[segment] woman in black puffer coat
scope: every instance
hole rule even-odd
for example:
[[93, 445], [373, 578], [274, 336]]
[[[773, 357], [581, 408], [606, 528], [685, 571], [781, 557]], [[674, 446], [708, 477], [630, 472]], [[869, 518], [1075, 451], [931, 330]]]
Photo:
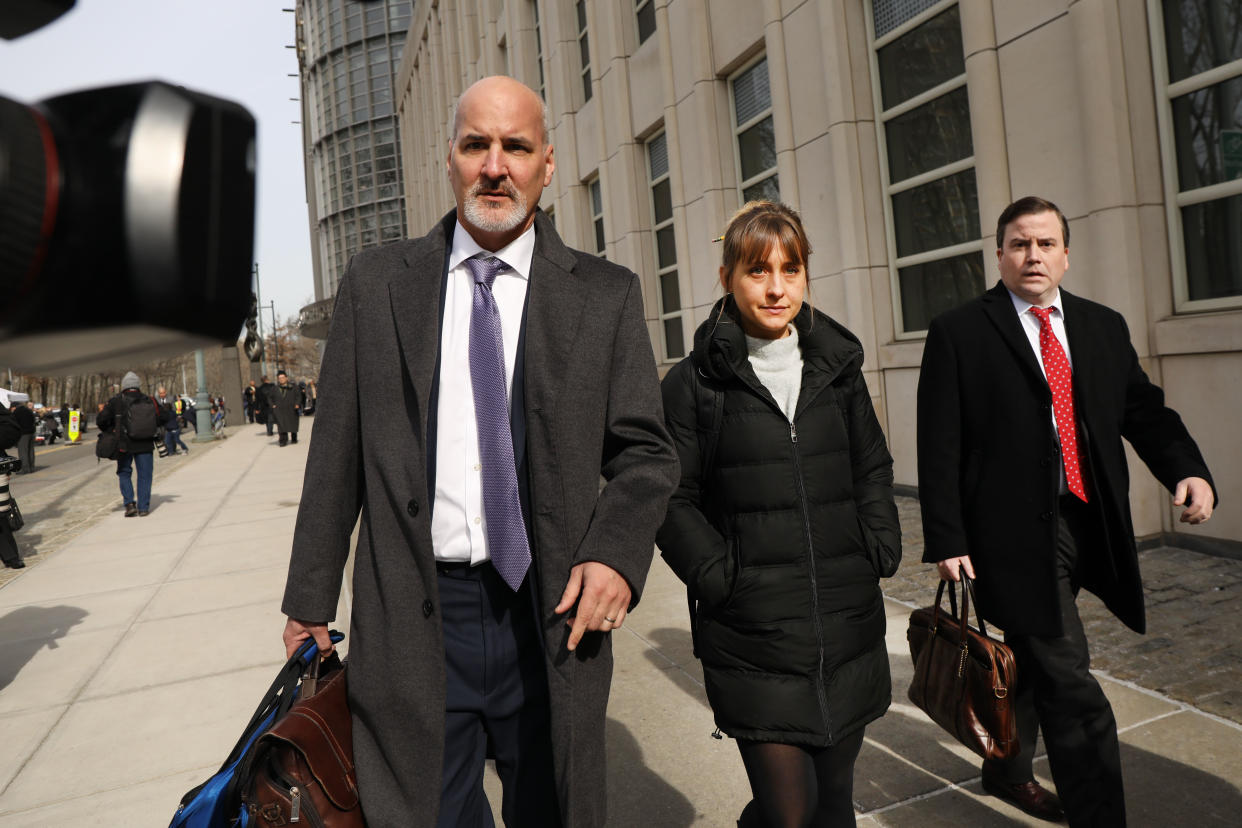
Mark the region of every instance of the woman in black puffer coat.
[[810, 247], [797, 214], [784, 205], [752, 201], [733, 218], [725, 235], [721, 281], [726, 294], [696, 334], [692, 354], [672, 369], [662, 384], [666, 421], [680, 455], [682, 478], [656, 542], [696, 603], [696, 649], [703, 664], [707, 693], [719, 728], [737, 740], [754, 794], [739, 825], [854, 825], [851, 778], [866, 724], [884, 714], [890, 702], [890, 677], [884, 640], [885, 614], [878, 580], [894, 574], [900, 559], [900, 530], [892, 488], [892, 461], [861, 372], [864, 354], [856, 336], [804, 301]]

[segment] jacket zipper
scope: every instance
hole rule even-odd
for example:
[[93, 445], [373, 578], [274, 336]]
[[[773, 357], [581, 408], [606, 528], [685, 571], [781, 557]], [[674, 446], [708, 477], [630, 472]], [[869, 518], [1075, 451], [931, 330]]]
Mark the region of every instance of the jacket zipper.
[[824, 649], [822, 625], [819, 613], [817, 579], [814, 551], [805, 490], [797, 446], [798, 441], [796, 424], [790, 420], [790, 435], [795, 472], [804, 527], [808, 557], [812, 603], [812, 617], [817, 646], [817, 667], [815, 679], [816, 693], [826, 730], [831, 738], [831, 723], [829, 717], [825, 688], [823, 683]]

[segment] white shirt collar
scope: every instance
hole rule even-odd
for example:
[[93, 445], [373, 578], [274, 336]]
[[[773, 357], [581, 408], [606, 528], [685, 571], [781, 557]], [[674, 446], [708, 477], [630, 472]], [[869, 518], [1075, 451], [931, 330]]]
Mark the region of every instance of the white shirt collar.
[[[1006, 288], [1010, 296], [1015, 309], [1021, 319], [1026, 317], [1022, 316], [1027, 313], [1030, 308], [1038, 306], [1032, 304], [1021, 298], [1011, 291]], [[1059, 317], [1064, 318], [1061, 295], [1058, 287], [1053, 300], [1048, 307], [1055, 308]]]
[[498, 251], [486, 251], [480, 246], [457, 219], [455, 226], [448, 266], [450, 272], [468, 259], [481, 253], [501, 259], [515, 274], [528, 281], [535, 243], [535, 226], [533, 222], [519, 237]]

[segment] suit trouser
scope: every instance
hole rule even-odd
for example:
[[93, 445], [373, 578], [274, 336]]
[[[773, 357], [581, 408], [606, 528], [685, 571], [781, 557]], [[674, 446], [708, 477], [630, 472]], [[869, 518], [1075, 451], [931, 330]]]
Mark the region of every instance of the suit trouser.
[[18, 455], [22, 462], [22, 470], [18, 473], [32, 473], [35, 469], [35, 434], [21, 434], [16, 447]]
[[438, 826], [444, 828], [489, 828], [495, 824], [482, 785], [485, 758], [493, 758], [503, 786], [502, 817], [509, 827], [556, 828], [560, 821], [551, 751], [549, 698], [544, 653], [537, 627], [529, 577], [515, 594], [488, 562], [474, 568], [462, 563], [437, 565], [446, 662], [446, 723], [443, 778]]
[[1105, 548], [1095, 509], [1070, 496], [1062, 496], [1058, 527], [1057, 555], [1058, 593], [1063, 632], [1059, 638], [1006, 634], [1006, 641], [1015, 652], [1020, 685], [1015, 699], [1021, 752], [1013, 760], [984, 763], [987, 771], [1018, 783], [1031, 780], [1037, 730], [1042, 731], [1053, 778], [1071, 826], [1124, 826], [1126, 822], [1118, 736], [1110, 704], [1090, 671], [1088, 644], [1076, 604], [1079, 582], [1080, 555], [1101, 554]]

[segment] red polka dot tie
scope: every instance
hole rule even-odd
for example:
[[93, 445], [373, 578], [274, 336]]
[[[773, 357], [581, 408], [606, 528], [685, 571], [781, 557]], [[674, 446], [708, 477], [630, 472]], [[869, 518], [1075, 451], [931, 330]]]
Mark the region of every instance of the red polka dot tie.
[[1051, 308], [1032, 307], [1029, 311], [1039, 319], [1041, 325], [1039, 339], [1043, 366], [1053, 399], [1053, 409], [1058, 431], [1065, 474], [1068, 489], [1083, 501], [1088, 502], [1082, 475], [1082, 458], [1079, 452], [1072, 386], [1072, 371], [1062, 346], [1052, 330], [1050, 319]]

